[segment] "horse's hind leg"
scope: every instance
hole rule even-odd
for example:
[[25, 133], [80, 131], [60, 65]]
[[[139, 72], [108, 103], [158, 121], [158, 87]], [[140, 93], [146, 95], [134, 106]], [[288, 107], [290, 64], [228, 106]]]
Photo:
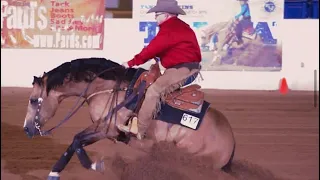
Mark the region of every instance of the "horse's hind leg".
[[102, 139], [106, 138], [106, 134], [102, 131], [97, 131], [96, 128], [98, 126], [98, 122], [97, 122], [86, 129], [75, 136], [73, 141], [72, 143], [63, 154], [58, 161], [54, 166], [48, 177], [48, 180], [58, 180], [60, 179], [59, 175], [64, 169], [76, 151], [76, 153], [83, 167], [87, 169], [91, 168], [94, 170], [98, 171], [102, 171], [104, 167], [103, 166], [103, 162], [96, 164], [98, 163], [92, 163], [86, 152], [83, 147], [94, 143]]
[[235, 144], [232, 152], [232, 153], [228, 162], [225, 166], [222, 167], [222, 169], [223, 171], [229, 173], [227, 172], [231, 172], [231, 168], [234, 157], [235, 151]]

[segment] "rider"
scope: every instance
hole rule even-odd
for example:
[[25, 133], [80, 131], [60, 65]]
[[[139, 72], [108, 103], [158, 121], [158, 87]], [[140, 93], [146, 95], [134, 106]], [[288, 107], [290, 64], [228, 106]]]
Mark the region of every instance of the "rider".
[[240, 3], [241, 9], [240, 13], [235, 16], [234, 19], [236, 20], [237, 24], [235, 28], [236, 36], [238, 40], [238, 43], [239, 45], [243, 43], [242, 34], [244, 29], [248, 27], [252, 24], [251, 19], [250, 9], [249, 7], [248, 0], [238, 0]]
[[[159, 57], [162, 65], [166, 69], [162, 76], [159, 77], [147, 90], [144, 101], [138, 114], [138, 121], [137, 125], [132, 122], [131, 127], [121, 125], [118, 126], [119, 130], [126, 132], [130, 132], [136, 135], [138, 139], [142, 138], [146, 132], [149, 125], [157, 112], [160, 99], [165, 96], [165, 95], [174, 91], [180, 87], [190, 83], [196, 78], [201, 68], [200, 62], [202, 58], [198, 42], [194, 32], [186, 23], [178, 18], [179, 14], [183, 15], [187, 14], [178, 6], [177, 0], [158, 0], [156, 5], [146, 13], [155, 13], [155, 18], [160, 28], [159, 32], [149, 44], [149, 45], [142, 49], [142, 51], [129, 61], [122, 64], [126, 68], [140, 65], [155, 57]], [[138, 132], [132, 132], [131, 129], [138, 129]]]

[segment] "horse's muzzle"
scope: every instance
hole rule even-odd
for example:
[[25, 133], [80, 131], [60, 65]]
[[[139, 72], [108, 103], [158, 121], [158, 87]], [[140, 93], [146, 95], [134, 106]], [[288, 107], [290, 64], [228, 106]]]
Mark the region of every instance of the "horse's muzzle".
[[24, 127], [24, 131], [28, 137], [29, 138], [33, 138], [34, 134], [34, 131], [29, 129], [28, 127]]

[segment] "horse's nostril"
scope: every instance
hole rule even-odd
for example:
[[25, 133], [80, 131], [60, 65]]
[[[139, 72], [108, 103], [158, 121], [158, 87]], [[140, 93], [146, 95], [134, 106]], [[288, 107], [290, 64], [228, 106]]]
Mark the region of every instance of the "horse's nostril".
[[27, 132], [28, 132], [28, 127], [24, 127], [24, 131]]

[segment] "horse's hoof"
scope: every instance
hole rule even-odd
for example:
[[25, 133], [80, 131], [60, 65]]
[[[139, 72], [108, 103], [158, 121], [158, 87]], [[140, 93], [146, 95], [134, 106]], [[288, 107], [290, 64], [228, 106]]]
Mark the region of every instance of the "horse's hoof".
[[55, 172], [50, 172], [48, 176], [47, 180], [60, 180], [60, 178], [59, 173]]
[[47, 180], [60, 180], [60, 177], [52, 176], [48, 176]]

